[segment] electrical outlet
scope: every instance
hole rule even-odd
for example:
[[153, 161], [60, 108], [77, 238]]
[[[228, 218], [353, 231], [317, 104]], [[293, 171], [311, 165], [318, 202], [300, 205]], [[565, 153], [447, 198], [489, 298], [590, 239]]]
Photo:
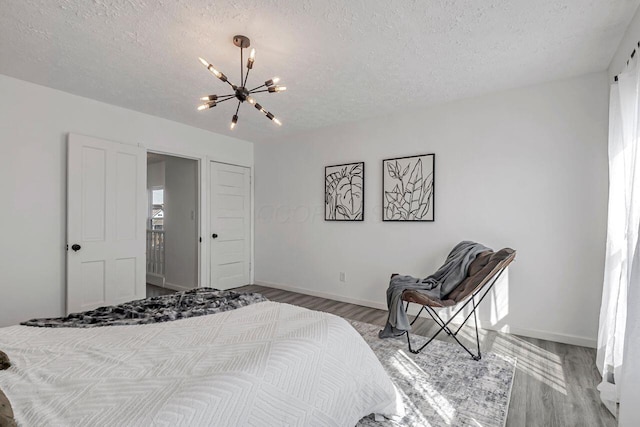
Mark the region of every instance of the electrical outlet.
[[346, 282], [346, 276], [345, 272], [340, 272], [340, 281], [342, 282]]

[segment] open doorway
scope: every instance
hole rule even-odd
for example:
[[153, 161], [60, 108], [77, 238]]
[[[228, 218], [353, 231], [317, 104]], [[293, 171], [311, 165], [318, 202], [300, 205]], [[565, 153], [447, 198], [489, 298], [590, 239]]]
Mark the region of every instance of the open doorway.
[[198, 218], [199, 194], [198, 161], [180, 157], [148, 152], [147, 157], [147, 184], [148, 200], [147, 237], [147, 296], [156, 296], [196, 288], [198, 284], [199, 235]]

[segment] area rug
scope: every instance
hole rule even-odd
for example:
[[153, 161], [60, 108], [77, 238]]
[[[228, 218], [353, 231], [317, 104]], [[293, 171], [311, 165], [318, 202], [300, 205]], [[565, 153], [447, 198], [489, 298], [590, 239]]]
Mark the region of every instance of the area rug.
[[[378, 357], [400, 393], [404, 402], [406, 414], [402, 420], [385, 420], [381, 422], [375, 421], [373, 416], [363, 418], [357, 425], [358, 427], [403, 426], [492, 426], [501, 427], [505, 425], [516, 364], [515, 359], [493, 353], [483, 353], [481, 361], [475, 361], [458, 345], [435, 340], [418, 355], [410, 353], [407, 348], [406, 337], [382, 339], [378, 338], [380, 326], [349, 320], [352, 325], [363, 337]], [[423, 342], [426, 338], [412, 334], [412, 341]]]

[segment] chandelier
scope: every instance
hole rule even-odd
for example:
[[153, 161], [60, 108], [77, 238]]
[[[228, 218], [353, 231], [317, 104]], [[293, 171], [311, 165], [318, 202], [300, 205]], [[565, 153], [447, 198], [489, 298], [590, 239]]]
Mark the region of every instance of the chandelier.
[[206, 102], [196, 108], [200, 111], [206, 110], [214, 107], [221, 103], [235, 98], [239, 101], [229, 129], [233, 130], [238, 122], [238, 114], [240, 106], [245, 101], [252, 105], [279, 126], [282, 124], [280, 120], [258, 103], [252, 95], [263, 92], [275, 93], [285, 91], [287, 87], [277, 85], [279, 78], [275, 77], [264, 82], [265, 83], [252, 89], [247, 89], [247, 82], [249, 73], [253, 67], [255, 58], [255, 49], [252, 49], [246, 63], [246, 75], [244, 72], [243, 66], [244, 60], [242, 51], [250, 46], [250, 39], [242, 35], [236, 35], [233, 39], [234, 45], [240, 48], [240, 85], [238, 86], [230, 82], [225, 74], [219, 71], [211, 64], [203, 58], [199, 58], [200, 62], [216, 77], [222, 81], [230, 85], [235, 93], [224, 95], [211, 95], [200, 98]]

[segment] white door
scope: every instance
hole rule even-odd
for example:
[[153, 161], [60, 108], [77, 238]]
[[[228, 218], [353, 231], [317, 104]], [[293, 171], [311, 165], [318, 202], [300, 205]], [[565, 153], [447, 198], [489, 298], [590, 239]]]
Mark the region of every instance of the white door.
[[146, 152], [142, 148], [70, 133], [68, 142], [67, 213], [67, 313], [73, 313], [93, 309], [101, 306], [117, 304], [146, 296], [146, 258], [145, 254], [146, 232]]
[[211, 243], [210, 258], [210, 279], [211, 286], [220, 289], [227, 289], [250, 284], [250, 259], [251, 251], [250, 230], [251, 224], [250, 169], [211, 161], [210, 188], [211, 193], [210, 202], [210, 234], [209, 239]]

